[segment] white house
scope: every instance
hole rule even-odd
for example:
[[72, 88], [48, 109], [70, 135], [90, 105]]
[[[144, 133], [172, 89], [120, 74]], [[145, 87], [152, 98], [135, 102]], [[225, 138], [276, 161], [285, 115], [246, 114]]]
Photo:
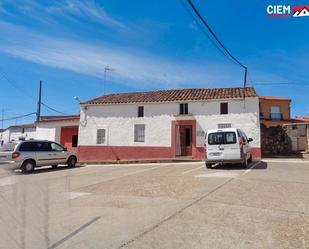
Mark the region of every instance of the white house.
[[79, 119], [79, 115], [69, 115], [65, 116], [41, 116], [39, 121], [35, 123], [31, 124], [17, 125], [11, 126], [1, 131], [0, 132], [0, 146], [4, 143], [14, 141], [34, 139], [48, 140], [57, 142], [68, 148], [69, 150], [77, 152], [78, 148], [78, 135]]
[[78, 133], [79, 119], [79, 115], [70, 115], [66, 116], [41, 116], [39, 122], [36, 123], [36, 138], [38, 139], [54, 141], [60, 143], [71, 151], [77, 152], [78, 147]]
[[94, 161], [135, 159], [174, 158], [180, 156], [186, 156], [195, 159], [204, 159], [204, 140], [205, 132], [210, 129], [228, 127], [238, 127], [244, 130], [247, 135], [252, 138], [253, 158], [261, 158], [260, 142], [259, 99], [252, 86], [246, 88], [183, 89], [113, 94], [105, 95], [88, 101], [81, 104], [78, 153], [81, 161]]
[[22, 140], [27, 139], [25, 140], [31, 139], [35, 139], [36, 137], [36, 128], [35, 124], [22, 124], [20, 125], [14, 125], [10, 126], [2, 131], [1, 135], [1, 139], [3, 142], [4, 143], [14, 141]]

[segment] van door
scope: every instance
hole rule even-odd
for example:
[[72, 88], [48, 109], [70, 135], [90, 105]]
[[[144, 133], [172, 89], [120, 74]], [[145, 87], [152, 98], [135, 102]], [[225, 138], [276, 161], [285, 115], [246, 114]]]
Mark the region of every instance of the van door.
[[206, 148], [207, 154], [207, 158], [211, 160], [220, 160], [223, 158], [224, 142], [224, 136], [223, 132], [213, 132], [207, 134]]
[[250, 155], [249, 152], [250, 154], [250, 147], [247, 136], [245, 134], [243, 131], [239, 130], [240, 138], [238, 139], [241, 139], [242, 143], [243, 153], [245, 158], [248, 159], [249, 159]]
[[50, 144], [51, 146], [54, 162], [55, 165], [61, 164], [65, 164], [67, 160], [67, 153], [68, 152], [64, 151], [64, 148], [58, 144], [54, 142], [51, 142]]
[[241, 159], [240, 158], [240, 149], [237, 137], [237, 134], [233, 131], [227, 131], [225, 132], [224, 133], [224, 138], [225, 142], [224, 147], [224, 159], [229, 160]]
[[33, 142], [36, 143], [36, 148], [37, 146], [36, 153], [37, 164], [38, 166], [53, 165], [55, 162], [53, 158], [51, 147], [49, 142], [41, 141], [43, 142]]

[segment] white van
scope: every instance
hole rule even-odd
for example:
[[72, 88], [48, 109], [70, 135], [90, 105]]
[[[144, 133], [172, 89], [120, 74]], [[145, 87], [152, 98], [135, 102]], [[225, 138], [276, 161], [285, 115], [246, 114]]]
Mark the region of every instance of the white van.
[[249, 162], [253, 161], [252, 160], [251, 148], [250, 143], [253, 139], [246, 136], [244, 132], [240, 129], [232, 128], [225, 128], [223, 129], [219, 129], [211, 130], [207, 131], [205, 139], [205, 159], [206, 167], [211, 168], [213, 164], [220, 163], [218, 164], [233, 163], [241, 163], [243, 167], [247, 168]]

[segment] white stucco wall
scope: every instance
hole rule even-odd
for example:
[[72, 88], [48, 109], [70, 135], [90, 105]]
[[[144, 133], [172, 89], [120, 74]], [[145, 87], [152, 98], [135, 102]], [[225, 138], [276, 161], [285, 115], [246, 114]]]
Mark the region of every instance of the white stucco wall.
[[60, 143], [60, 141], [61, 127], [76, 126], [80, 125], [79, 124], [79, 121], [56, 121], [52, 122], [42, 122], [37, 124], [37, 128], [36, 137], [38, 139], [54, 141]]
[[[176, 119], [179, 113], [179, 103], [156, 103], [152, 104], [137, 104], [115, 105], [93, 105], [87, 106], [87, 111], [83, 106], [81, 109], [81, 115], [79, 131], [79, 145], [96, 145], [96, 131], [101, 128], [105, 128], [107, 133], [106, 145], [123, 146], [171, 146], [171, 121]], [[231, 123], [233, 128], [234, 127], [243, 129], [247, 136], [253, 138], [252, 147], [260, 147], [259, 105], [258, 97], [253, 98], [246, 98], [244, 103], [243, 99], [235, 100], [224, 100], [197, 102], [189, 102], [189, 112], [194, 116], [191, 118], [196, 120], [196, 125], [197, 133], [202, 130], [205, 132], [209, 129], [216, 129], [218, 123]], [[141, 143], [134, 142], [134, 124], [145, 124], [146, 129], [145, 134], [145, 142]], [[220, 102], [228, 102], [229, 115], [220, 115]], [[144, 118], [137, 118], [137, 106], [144, 106]], [[197, 137], [197, 146], [203, 146], [203, 136]]]
[[6, 135], [6, 141], [4, 142], [13, 141], [17, 141], [22, 137], [26, 139], [27, 140], [31, 139], [35, 139], [36, 137], [36, 128], [25, 128], [24, 130], [24, 134], [22, 131], [23, 129], [19, 127], [17, 128], [18, 127], [13, 128], [15, 127], [5, 130], [8, 131], [8, 135]]

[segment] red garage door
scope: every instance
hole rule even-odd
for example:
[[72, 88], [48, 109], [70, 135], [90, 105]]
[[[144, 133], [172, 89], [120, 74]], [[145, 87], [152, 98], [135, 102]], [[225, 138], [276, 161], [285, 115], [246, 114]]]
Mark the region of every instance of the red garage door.
[[72, 126], [74, 127], [63, 127], [61, 128], [60, 143], [69, 150], [77, 153], [78, 137], [78, 127], [76, 126]]

